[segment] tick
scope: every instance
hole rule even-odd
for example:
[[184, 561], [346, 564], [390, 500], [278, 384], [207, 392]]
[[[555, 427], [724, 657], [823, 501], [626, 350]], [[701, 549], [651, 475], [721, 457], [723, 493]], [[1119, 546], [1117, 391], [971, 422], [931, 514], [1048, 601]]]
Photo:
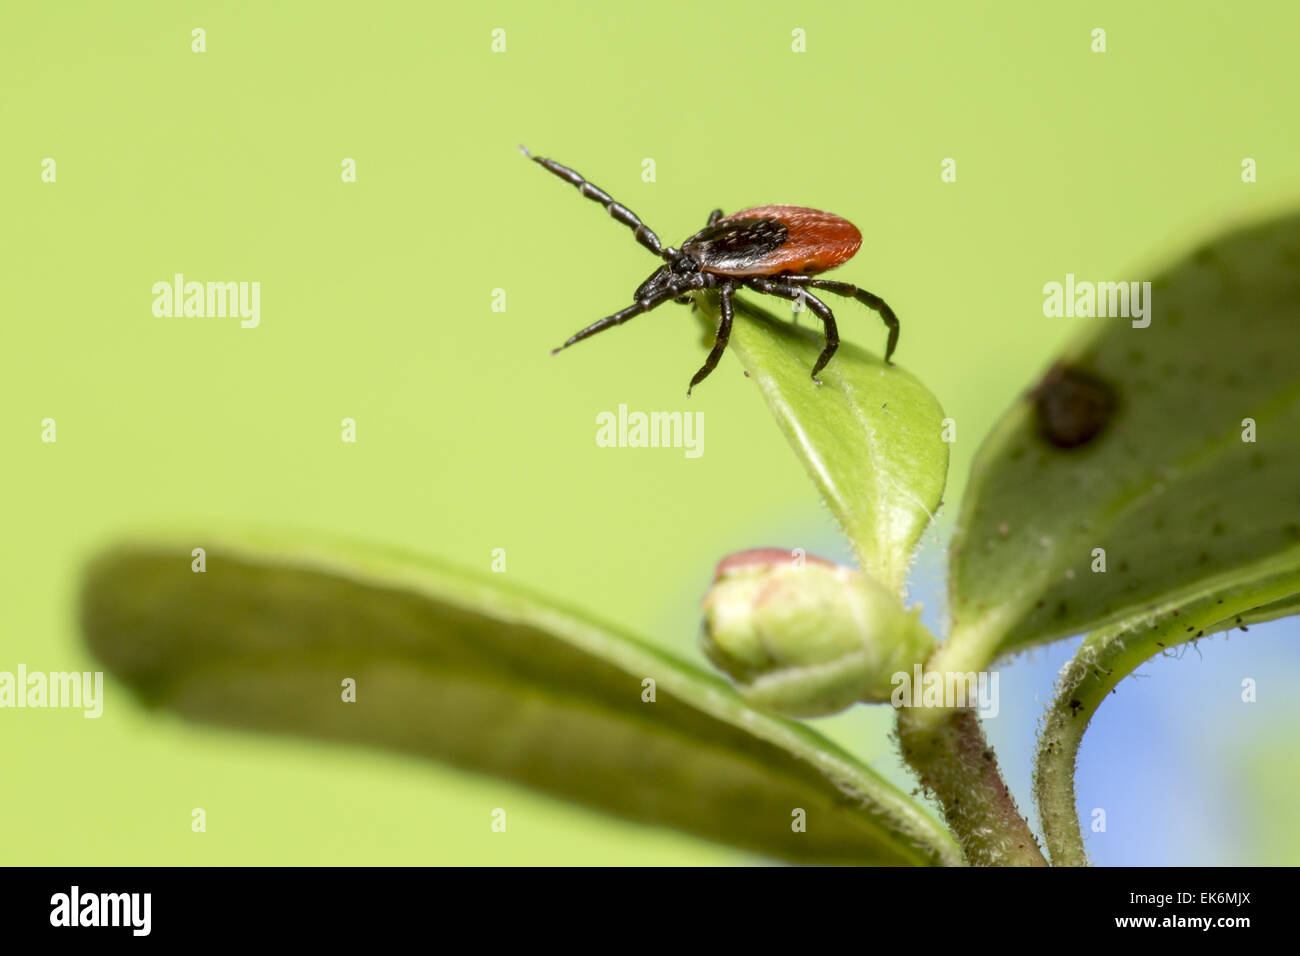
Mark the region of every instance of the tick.
[[702, 368], [692, 378], [687, 394], [714, 370], [727, 346], [734, 316], [733, 295], [740, 288], [804, 303], [824, 324], [825, 346], [812, 369], [813, 382], [834, 354], [840, 341], [833, 311], [809, 290], [815, 289], [855, 299], [878, 313], [889, 329], [884, 361], [889, 364], [899, 337], [899, 320], [882, 298], [851, 284], [816, 277], [850, 260], [861, 246], [861, 233], [850, 221], [830, 213], [800, 206], [770, 205], [748, 208], [725, 217], [719, 208], [710, 214], [705, 228], [685, 240], [679, 249], [663, 246], [657, 236], [637, 215], [575, 171], [552, 160], [536, 156], [521, 146], [521, 153], [578, 189], [582, 196], [602, 204], [612, 218], [633, 230], [634, 239], [665, 262], [636, 289], [633, 304], [575, 333], [552, 354], [672, 300], [690, 304], [693, 291], [719, 290], [722, 313], [714, 344]]

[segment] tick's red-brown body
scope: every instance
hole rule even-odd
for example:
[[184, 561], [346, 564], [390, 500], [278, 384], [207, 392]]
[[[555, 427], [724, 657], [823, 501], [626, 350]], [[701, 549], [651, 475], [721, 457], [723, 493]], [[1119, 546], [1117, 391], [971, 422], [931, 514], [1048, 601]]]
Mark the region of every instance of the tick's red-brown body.
[[824, 323], [826, 346], [812, 368], [813, 381], [834, 354], [839, 342], [834, 314], [810, 289], [816, 289], [854, 298], [876, 311], [890, 330], [884, 358], [888, 366], [898, 338], [899, 322], [888, 305], [877, 296], [848, 283], [815, 277], [852, 259], [862, 244], [861, 232], [846, 219], [824, 211], [792, 205], [768, 205], [748, 208], [725, 217], [716, 209], [704, 229], [684, 241], [680, 250], [662, 246], [656, 234], [631, 211], [570, 168], [531, 154], [521, 146], [522, 153], [575, 187], [585, 197], [599, 202], [615, 220], [631, 228], [637, 241], [667, 262], [637, 287], [634, 304], [579, 331], [552, 353], [672, 300], [690, 303], [694, 291], [719, 290], [721, 314], [716, 341], [704, 365], [691, 381], [692, 388], [715, 368], [727, 344], [734, 315], [732, 296], [741, 287], [805, 303]]
[[[861, 232], [848, 220], [828, 212], [805, 207], [786, 205], [769, 205], [749, 208], [719, 219], [712, 229], [740, 220], [770, 220], [781, 224], [787, 230], [783, 244], [757, 256], [734, 255], [720, 261], [701, 260], [703, 271], [738, 277], [756, 275], [774, 276], [782, 273], [812, 275], [824, 272], [848, 261], [859, 250], [862, 240]], [[694, 255], [699, 245], [694, 237], [682, 245], [687, 254]]]

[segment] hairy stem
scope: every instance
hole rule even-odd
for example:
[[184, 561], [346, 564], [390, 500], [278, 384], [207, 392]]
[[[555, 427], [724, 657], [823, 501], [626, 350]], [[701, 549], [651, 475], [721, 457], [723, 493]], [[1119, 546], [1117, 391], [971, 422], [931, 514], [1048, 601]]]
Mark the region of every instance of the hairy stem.
[[1040, 733], [1034, 769], [1034, 792], [1045, 841], [1054, 866], [1085, 866], [1089, 864], [1077, 811], [1075, 773], [1080, 742], [1098, 706], [1120, 681], [1149, 659], [1181, 644], [1244, 624], [1256, 623], [1295, 613], [1296, 607], [1280, 601], [1300, 590], [1300, 572], [1291, 572], [1212, 594], [1188, 605], [1159, 609], [1144, 619], [1095, 632], [1086, 639], [1062, 673], [1055, 699], [1046, 713]]
[[968, 708], [948, 708], [936, 719], [935, 708], [902, 708], [898, 709], [897, 735], [903, 757], [918, 775], [923, 786], [940, 800], [948, 824], [960, 843], [971, 866], [1047, 866], [1036, 839], [1003, 781], [993, 750], [989, 747], [975, 711]]

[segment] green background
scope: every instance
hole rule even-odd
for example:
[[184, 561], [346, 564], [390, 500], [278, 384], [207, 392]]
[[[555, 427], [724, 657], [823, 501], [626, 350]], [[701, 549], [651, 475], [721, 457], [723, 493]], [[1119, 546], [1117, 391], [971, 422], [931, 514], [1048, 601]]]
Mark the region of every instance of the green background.
[[[487, 573], [493, 548], [506, 548], [509, 578], [625, 625], [697, 660], [698, 600], [720, 555], [749, 546], [781, 544], [848, 559], [804, 474], [732, 357], [687, 400], [684, 388], [704, 355], [697, 326], [673, 305], [551, 359], [547, 350], [590, 321], [621, 308], [656, 262], [593, 204], [519, 156], [516, 143], [576, 167], [677, 244], [714, 209], [782, 202], [832, 209], [862, 227], [864, 248], [838, 275], [885, 296], [903, 321], [897, 360], [929, 384], [957, 425], [945, 515], [952, 516], [981, 436], [1078, 326], [1042, 315], [1042, 285], [1065, 277], [1139, 280], [1213, 230], [1292, 205], [1300, 189], [1295, 4], [883, 4], [667, 3], [602, 5], [514, 4], [6, 4], [0, 19], [0, 273], [6, 310], [0, 333], [4, 499], [0, 670], [89, 668], [72, 607], [81, 561], [118, 532], [149, 524], [276, 523], [392, 543]], [[504, 783], [381, 753], [226, 733], [142, 712], [112, 683], [101, 720], [55, 711], [0, 711], [0, 861], [23, 863], [724, 863], [745, 859], [727, 848], [602, 818]], [[151, 286], [177, 271], [192, 279], [261, 281], [261, 327], [241, 330], [237, 319], [155, 319]], [[703, 410], [705, 454], [596, 447], [595, 416], [622, 403], [634, 410]], [[885, 713], [864, 710], [823, 726], [888, 769]], [[880, 351], [883, 325], [849, 302], [837, 308], [844, 337]], [[491, 808], [508, 809], [508, 833], [490, 832]], [[190, 832], [190, 808], [207, 810], [207, 833]], [[342, 418], [357, 419], [358, 443], [340, 442]], [[1242, 184], [1240, 162], [1256, 158], [1259, 182]], [[40, 442], [43, 418], [57, 419], [58, 443]], [[1090, 52], [1092, 28], [1106, 28], [1108, 52]], [[957, 159], [957, 183], [939, 181], [944, 157]], [[192, 28], [206, 29], [207, 53], [191, 53]], [[358, 182], [340, 181], [343, 158], [356, 158]], [[57, 160], [57, 183], [41, 182], [43, 158]], [[807, 31], [807, 53], [791, 52], [792, 29]], [[506, 29], [506, 53], [490, 51], [495, 27]], [[506, 289], [507, 312], [490, 310], [494, 288]], [[657, 182], [641, 181], [644, 158], [656, 160]]]

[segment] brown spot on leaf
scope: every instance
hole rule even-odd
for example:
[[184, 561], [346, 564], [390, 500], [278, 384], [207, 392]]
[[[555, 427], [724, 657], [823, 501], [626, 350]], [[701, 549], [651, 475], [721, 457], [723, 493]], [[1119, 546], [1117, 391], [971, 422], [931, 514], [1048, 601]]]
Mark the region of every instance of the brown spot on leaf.
[[1110, 385], [1094, 375], [1081, 369], [1056, 363], [1030, 393], [1035, 403], [1039, 432], [1050, 444], [1063, 449], [1074, 449], [1089, 443], [1104, 429], [1114, 416], [1118, 403], [1116, 392]]

